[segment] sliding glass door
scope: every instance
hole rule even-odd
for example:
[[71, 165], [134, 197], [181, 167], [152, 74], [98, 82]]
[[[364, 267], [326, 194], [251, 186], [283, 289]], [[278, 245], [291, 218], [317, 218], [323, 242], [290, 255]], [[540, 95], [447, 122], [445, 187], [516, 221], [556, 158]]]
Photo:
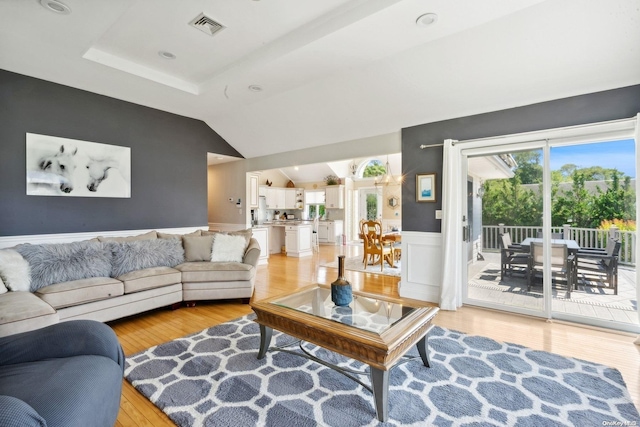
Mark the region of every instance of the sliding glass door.
[[637, 153], [632, 131], [604, 131], [596, 126], [596, 131], [589, 133], [581, 129], [573, 134], [569, 131], [543, 139], [524, 141], [485, 140], [464, 145], [461, 152], [468, 179], [464, 182], [465, 208], [469, 233], [466, 245], [474, 250], [471, 257], [467, 251], [466, 287], [463, 291], [463, 303], [541, 317], [562, 319], [640, 333], [635, 255], [637, 241], [635, 227], [637, 200], [635, 186]]

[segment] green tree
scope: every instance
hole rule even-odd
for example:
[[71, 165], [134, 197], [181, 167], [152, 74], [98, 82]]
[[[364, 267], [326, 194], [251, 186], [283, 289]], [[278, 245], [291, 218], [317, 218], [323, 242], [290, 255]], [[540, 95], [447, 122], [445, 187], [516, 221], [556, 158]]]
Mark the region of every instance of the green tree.
[[556, 190], [552, 197], [552, 226], [561, 226], [570, 222], [573, 226], [588, 228], [591, 226], [591, 206], [593, 197], [588, 191], [585, 186], [586, 176], [582, 173], [574, 168], [571, 178], [572, 182], [572, 189], [561, 194], [557, 193], [558, 181], [552, 184]]
[[522, 152], [512, 154], [513, 159], [514, 158], [518, 165], [514, 172], [522, 184], [531, 184], [542, 183], [543, 179], [543, 168], [540, 162], [542, 154], [541, 150], [534, 150]]
[[363, 172], [363, 177], [373, 177], [377, 176], [384, 175], [386, 171], [386, 167], [379, 161], [373, 159], [365, 168]]
[[535, 191], [523, 187], [518, 173], [513, 178], [501, 180], [488, 180], [485, 184], [485, 193], [483, 199], [483, 224], [496, 224], [503, 223], [511, 225], [530, 226], [537, 226], [541, 225], [542, 219], [542, 199], [540, 191]]

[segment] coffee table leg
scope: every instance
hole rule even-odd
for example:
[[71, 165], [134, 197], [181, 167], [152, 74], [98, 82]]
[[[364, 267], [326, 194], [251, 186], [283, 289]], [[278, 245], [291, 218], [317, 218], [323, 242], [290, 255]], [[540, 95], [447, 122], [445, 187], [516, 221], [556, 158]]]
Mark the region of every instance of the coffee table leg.
[[425, 367], [430, 367], [429, 357], [428, 352], [428, 334], [425, 334], [417, 343], [416, 345], [421, 358]]
[[272, 328], [260, 324], [260, 347], [259, 352], [257, 358], [260, 359], [264, 358], [268, 350], [272, 336], [272, 332], [273, 332]]
[[378, 420], [383, 422], [387, 421], [388, 415], [388, 403], [389, 371], [385, 370], [381, 370], [370, 366], [370, 374], [373, 394], [374, 402], [377, 414]]

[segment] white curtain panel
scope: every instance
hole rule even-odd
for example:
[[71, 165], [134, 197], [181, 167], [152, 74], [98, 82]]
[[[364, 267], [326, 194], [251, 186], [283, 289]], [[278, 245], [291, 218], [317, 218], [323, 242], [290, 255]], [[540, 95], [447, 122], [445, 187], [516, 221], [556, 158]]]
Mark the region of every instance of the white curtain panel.
[[462, 172], [460, 148], [454, 145], [455, 141], [449, 139], [444, 141], [443, 161], [442, 196], [443, 203], [442, 207], [443, 213], [442, 229], [443, 253], [443, 269], [440, 300], [440, 308], [446, 310], [455, 310], [462, 305], [462, 268], [461, 259], [462, 225], [461, 216], [463, 211], [462, 206], [461, 193], [462, 183], [461, 178]]

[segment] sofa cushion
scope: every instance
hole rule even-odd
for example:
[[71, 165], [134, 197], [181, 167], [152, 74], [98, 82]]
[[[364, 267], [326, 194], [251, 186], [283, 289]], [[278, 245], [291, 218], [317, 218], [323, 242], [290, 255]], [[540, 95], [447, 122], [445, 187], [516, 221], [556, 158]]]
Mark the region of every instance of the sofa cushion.
[[246, 229], [228, 232], [208, 231], [202, 231], [202, 235], [205, 236], [214, 236], [218, 234], [222, 234], [236, 236], [242, 236], [246, 239], [246, 244], [248, 245], [251, 238], [253, 232], [251, 228]]
[[255, 273], [255, 268], [247, 264], [232, 262], [187, 262], [174, 267], [178, 270], [182, 272], [182, 282], [203, 282], [236, 281], [248, 281], [252, 279]]
[[244, 236], [238, 235], [229, 235], [220, 233], [213, 236], [213, 243], [210, 261], [215, 262], [242, 262], [248, 243]]
[[124, 286], [121, 281], [108, 277], [95, 277], [91, 278], [63, 282], [41, 288], [35, 294], [48, 304], [57, 309], [86, 303], [122, 295], [124, 294]]
[[109, 244], [98, 242], [85, 241], [61, 244], [43, 244], [39, 245], [23, 244], [16, 247], [17, 251], [28, 261], [31, 272], [31, 291], [35, 291], [43, 287], [58, 283], [93, 277], [106, 277], [110, 275], [112, 266], [111, 261], [112, 257]]
[[0, 324], [7, 324], [28, 319], [36, 319], [40, 317], [54, 315], [55, 311], [52, 307], [30, 292], [9, 292], [0, 297]]
[[0, 276], [5, 286], [13, 291], [29, 291], [31, 282], [29, 264], [18, 252], [12, 249], [0, 250]]
[[185, 253], [185, 262], [206, 261], [210, 261], [211, 257], [213, 240], [213, 236], [184, 236], [182, 240]]
[[200, 231], [199, 229], [191, 233], [181, 234], [166, 233], [160, 232], [157, 233], [159, 239], [182, 239], [184, 235], [185, 236], [201, 236], [201, 229]]
[[140, 270], [133, 271], [117, 277], [117, 279], [124, 283], [124, 293], [126, 294], [169, 285], [176, 284], [181, 282], [181, 272], [175, 269], [168, 267], [153, 267]]
[[111, 243], [113, 255], [113, 268], [111, 274], [114, 278], [130, 272], [147, 268], [164, 266], [171, 267], [184, 262], [184, 250], [180, 241], [175, 239], [156, 239], [154, 240], [149, 240], [115, 243]]
[[102, 242], [118, 242], [118, 243], [135, 241], [144, 240], [150, 240], [157, 239], [157, 232], [154, 230], [139, 235], [123, 237], [108, 237], [98, 236], [97, 239]]

